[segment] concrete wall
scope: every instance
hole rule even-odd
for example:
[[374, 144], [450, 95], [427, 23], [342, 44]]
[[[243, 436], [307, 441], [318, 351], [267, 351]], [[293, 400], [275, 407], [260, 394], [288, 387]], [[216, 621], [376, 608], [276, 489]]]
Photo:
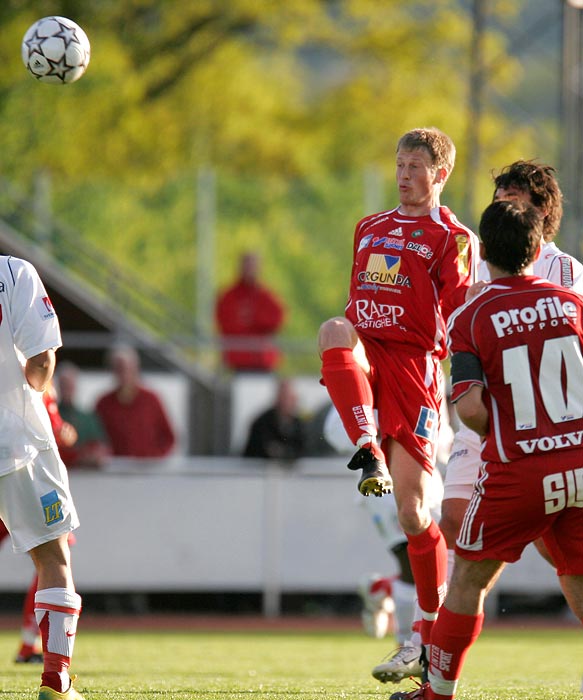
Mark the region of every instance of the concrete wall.
[[[73, 556], [77, 586], [81, 592], [263, 591], [265, 614], [278, 614], [281, 592], [354, 593], [360, 576], [370, 572], [395, 573], [394, 565], [363, 508], [357, 506], [356, 475], [345, 470], [343, 459], [305, 459], [290, 467], [233, 458], [176, 458], [164, 461], [115, 460], [104, 472], [71, 472], [71, 483], [81, 520]], [[559, 590], [553, 571], [530, 547], [521, 562], [508, 566], [497, 587], [497, 591], [554, 592]], [[28, 584], [32, 568], [26, 555], [13, 555], [8, 541], [0, 551], [0, 590], [21, 590]]]

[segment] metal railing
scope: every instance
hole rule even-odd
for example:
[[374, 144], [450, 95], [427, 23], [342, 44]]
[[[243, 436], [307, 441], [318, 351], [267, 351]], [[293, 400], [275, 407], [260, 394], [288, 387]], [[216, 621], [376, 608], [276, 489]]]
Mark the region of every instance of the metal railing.
[[183, 346], [187, 337], [191, 345], [195, 335], [195, 320], [191, 311], [182, 307], [175, 301], [147, 283], [138, 275], [130, 273], [101, 249], [84, 240], [78, 231], [50, 215], [46, 215], [40, 220], [36, 202], [3, 178], [0, 178], [0, 217], [14, 230], [14, 234], [28, 243], [41, 248], [51, 262], [63, 268], [84, 285], [90, 286], [95, 293], [118, 308], [155, 335]]

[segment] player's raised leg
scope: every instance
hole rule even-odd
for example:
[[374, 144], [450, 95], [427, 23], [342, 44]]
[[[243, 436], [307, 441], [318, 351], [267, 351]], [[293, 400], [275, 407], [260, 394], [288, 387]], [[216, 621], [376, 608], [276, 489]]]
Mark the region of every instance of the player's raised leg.
[[318, 339], [319, 350], [322, 361], [322, 377], [331, 399], [339, 414], [347, 434], [354, 445], [359, 448], [348, 464], [349, 470], [363, 470], [358, 486], [359, 491], [366, 496], [370, 494], [381, 496], [391, 490], [392, 484], [383, 453], [377, 443], [377, 427], [374, 416], [374, 405], [373, 393], [368, 374], [369, 368], [364, 349], [353, 326], [346, 318], [337, 317], [324, 322], [320, 328]]

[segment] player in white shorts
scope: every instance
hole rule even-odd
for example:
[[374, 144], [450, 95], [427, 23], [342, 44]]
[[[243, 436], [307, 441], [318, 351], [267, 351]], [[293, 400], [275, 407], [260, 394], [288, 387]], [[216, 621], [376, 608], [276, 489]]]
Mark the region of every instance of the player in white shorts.
[[[532, 204], [543, 212], [545, 217], [543, 234], [544, 240], [540, 255], [534, 264], [534, 274], [564, 287], [583, 293], [583, 265], [573, 257], [561, 251], [554, 242], [562, 216], [562, 196], [553, 167], [531, 161], [518, 161], [503, 169], [494, 179], [494, 200], [509, 200], [522, 201]], [[480, 440], [476, 433], [463, 425], [456, 434], [445, 474], [444, 486], [445, 490], [440, 525], [448, 546], [449, 574], [453, 565], [453, 550], [466, 507], [470, 499], [481, 462], [480, 453], [481, 449]], [[486, 283], [489, 279], [486, 265], [482, 260], [478, 269], [478, 279]], [[543, 556], [547, 556], [542, 543], [537, 541], [536, 545]]]
[[59, 324], [47, 293], [34, 267], [27, 261], [0, 255], [0, 515], [10, 534], [14, 551], [30, 553], [39, 580], [35, 601], [35, 612], [43, 643], [43, 670], [38, 700], [84, 700], [73, 687], [68, 671], [72, 656], [78, 618], [81, 610], [81, 597], [75, 592], [67, 536], [78, 525], [78, 518], [70, 493], [66, 469], [60, 458], [48, 414], [43, 401], [43, 393], [50, 381], [55, 368], [55, 350], [62, 345]]
[[[387, 551], [395, 557], [398, 563], [399, 573], [391, 578], [379, 573], [373, 573], [363, 576], [358, 587], [358, 592], [363, 602], [362, 619], [365, 632], [374, 638], [382, 638], [387, 634], [390, 615], [394, 621], [394, 634], [399, 647], [372, 671], [374, 676], [385, 682], [396, 682], [414, 675], [420, 676], [422, 671], [419, 661], [421, 650], [421, 639], [418, 632], [412, 632], [412, 625], [415, 618], [416, 596], [414, 581], [407, 554], [407, 538], [399, 523], [397, 509], [393, 493], [374, 499], [358, 496], [358, 505], [366, 510]], [[332, 406], [329, 411], [323, 427], [324, 439], [340, 454], [352, 454], [354, 447], [347, 435], [336, 409]], [[437, 523], [440, 516], [441, 501], [443, 496], [443, 481], [439, 469], [434, 469], [432, 476], [432, 488], [430, 494], [430, 506], [432, 514]], [[445, 464], [453, 436], [453, 432], [446, 417], [442, 417], [437, 463]]]

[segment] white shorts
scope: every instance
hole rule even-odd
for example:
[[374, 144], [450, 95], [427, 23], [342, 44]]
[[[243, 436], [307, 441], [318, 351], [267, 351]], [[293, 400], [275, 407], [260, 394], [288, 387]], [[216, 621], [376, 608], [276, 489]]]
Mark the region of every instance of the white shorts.
[[35, 547], [50, 541], [77, 528], [79, 524], [77, 513], [71, 496], [67, 471], [56, 449], [43, 450], [30, 464], [0, 477], [0, 515], [11, 535], [13, 550], [18, 553], [27, 552]]
[[[407, 538], [399, 523], [396, 502], [392, 493], [381, 498], [359, 497], [359, 505], [366, 509], [387, 550], [391, 551], [397, 546], [407, 542]], [[441, 503], [444, 491], [442, 477], [437, 469], [432, 472], [430, 499], [430, 510], [435, 521], [439, 522], [441, 515]]]
[[457, 499], [470, 500], [473, 492], [473, 487], [478, 475], [481, 463], [481, 441], [477, 433], [463, 426], [455, 435], [450, 455], [445, 472], [444, 485], [444, 499]]

